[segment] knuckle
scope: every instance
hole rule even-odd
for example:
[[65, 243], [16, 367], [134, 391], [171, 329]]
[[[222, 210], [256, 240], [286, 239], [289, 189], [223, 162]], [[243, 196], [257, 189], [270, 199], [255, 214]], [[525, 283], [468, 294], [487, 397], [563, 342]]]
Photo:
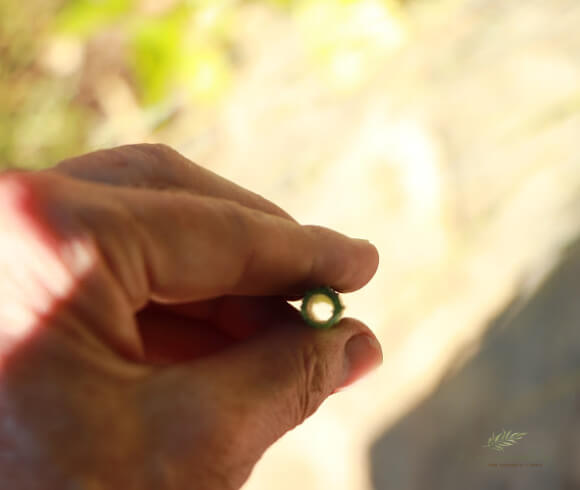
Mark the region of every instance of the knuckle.
[[158, 163], [164, 163], [173, 162], [179, 159], [181, 156], [178, 152], [171, 147], [165, 144], [161, 143], [156, 143], [152, 144], [146, 144], [134, 145], [131, 147], [146, 154], [152, 158]]
[[311, 240], [313, 241], [313, 245], [317, 244], [319, 245], [322, 243], [339, 245], [343, 242], [341, 241], [349, 238], [335, 230], [323, 226], [317, 225], [304, 225], [304, 227], [310, 235]]
[[329, 368], [323, 357], [320, 347], [313, 343], [302, 349], [301, 349], [297, 362], [298, 364], [297, 369], [300, 375], [300, 381], [297, 386], [298, 391], [296, 395], [297, 408], [297, 420], [299, 424], [314, 413], [328, 393]]
[[117, 279], [130, 304], [136, 307], [141, 307], [146, 303], [148, 285], [150, 280], [147, 276], [147, 267], [143, 264], [140, 249], [146, 241], [146, 232], [137, 217], [125, 206], [121, 203], [112, 201], [98, 206], [92, 206], [86, 209], [84, 215], [84, 220], [99, 252], [101, 264]]
[[251, 272], [256, 252], [252, 238], [250, 219], [252, 213], [235, 202], [226, 200], [219, 200], [219, 215], [223, 222], [223, 229], [228, 231], [231, 242], [238, 244], [238, 251], [241, 258], [239, 262], [239, 270], [231, 274], [232, 280], [231, 289], [234, 290], [243, 283], [252, 279], [248, 276]]
[[101, 182], [114, 185], [119, 183], [117, 176], [120, 173], [126, 172], [131, 164], [131, 160], [125, 151], [120, 147], [118, 148], [99, 150], [82, 155], [66, 159], [61, 161], [49, 171], [54, 173], [77, 179], [90, 181]]
[[164, 144], [144, 144], [137, 144], [123, 145], [108, 149], [95, 151], [87, 154], [61, 161], [54, 170], [62, 174], [91, 181], [101, 181], [114, 185], [124, 185], [157, 189], [166, 189], [181, 188], [188, 179], [188, 175], [191, 171], [191, 166], [197, 166], [171, 147]]
[[312, 236], [315, 239], [321, 238], [328, 234], [330, 230], [329, 229], [319, 225], [304, 225], [304, 227]]
[[182, 187], [186, 174], [189, 161], [178, 152], [168, 145], [157, 143], [155, 144], [140, 144], [121, 147], [121, 150], [126, 154], [126, 159], [140, 168], [148, 186], [152, 186], [158, 189]]

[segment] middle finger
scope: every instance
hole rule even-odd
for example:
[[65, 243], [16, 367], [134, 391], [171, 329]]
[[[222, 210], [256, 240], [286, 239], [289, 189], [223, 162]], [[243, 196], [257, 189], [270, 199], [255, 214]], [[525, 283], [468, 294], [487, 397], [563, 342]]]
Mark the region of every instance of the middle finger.
[[166, 189], [170, 188], [188, 191], [193, 194], [230, 200], [247, 207], [278, 216], [296, 222], [289, 214], [273, 203], [258, 194], [246, 189], [191, 161], [176, 151], [164, 145], [148, 144], [136, 144], [101, 150], [62, 161], [53, 170], [80, 179], [120, 186], [154, 189]]

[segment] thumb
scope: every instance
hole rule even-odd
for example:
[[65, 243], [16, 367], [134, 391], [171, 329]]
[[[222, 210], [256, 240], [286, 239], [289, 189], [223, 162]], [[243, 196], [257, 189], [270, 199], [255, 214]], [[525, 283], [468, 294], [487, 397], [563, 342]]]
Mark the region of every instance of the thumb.
[[336, 327], [326, 330], [317, 330], [306, 325], [296, 310], [287, 314], [284, 320], [258, 335], [217, 354], [189, 364], [188, 382], [193, 381], [197, 391], [205, 400], [206, 406], [212, 413], [218, 426], [223, 426], [229, 434], [236, 433], [236, 444], [245, 455], [254, 454], [257, 460], [265, 450], [283, 434], [301, 423], [314, 412], [330, 394], [351, 384], [382, 362], [382, 353], [379, 343], [368, 327], [353, 318], [344, 318]]

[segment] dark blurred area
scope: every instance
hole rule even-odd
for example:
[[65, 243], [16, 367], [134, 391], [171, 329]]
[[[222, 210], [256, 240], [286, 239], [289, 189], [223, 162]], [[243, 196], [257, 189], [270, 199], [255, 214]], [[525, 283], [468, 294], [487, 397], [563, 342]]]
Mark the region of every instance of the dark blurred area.
[[[567, 248], [561, 262], [530, 297], [516, 299], [487, 327], [475, 356], [455, 371], [446, 373], [432, 393], [376, 440], [371, 449], [374, 487], [378, 489], [400, 488], [409, 489], [525, 489], [534, 490], [555, 489], [570, 490], [580, 488], [580, 337], [580, 238]], [[496, 452], [482, 447], [492, 433], [498, 434], [504, 427], [528, 432], [518, 443]]]

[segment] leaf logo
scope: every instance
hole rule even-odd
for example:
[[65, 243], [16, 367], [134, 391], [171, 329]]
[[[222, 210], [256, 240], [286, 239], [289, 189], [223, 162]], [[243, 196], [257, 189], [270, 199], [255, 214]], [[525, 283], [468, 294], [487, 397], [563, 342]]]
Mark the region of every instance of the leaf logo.
[[503, 452], [505, 447], [511, 446], [515, 444], [524, 437], [528, 433], [521, 433], [509, 431], [507, 432], [503, 428], [502, 432], [495, 435], [493, 432], [492, 435], [488, 440], [487, 444], [481, 447], [488, 447], [494, 451]]

